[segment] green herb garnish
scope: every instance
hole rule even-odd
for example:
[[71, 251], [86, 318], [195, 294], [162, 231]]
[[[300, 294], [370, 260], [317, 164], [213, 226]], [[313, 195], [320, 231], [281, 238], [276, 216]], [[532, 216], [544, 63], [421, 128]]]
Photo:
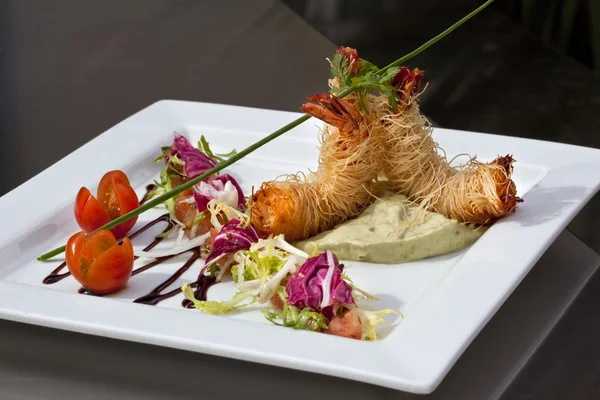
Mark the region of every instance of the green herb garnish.
[[203, 134], [198, 144], [198, 149], [203, 152], [208, 156], [215, 159], [220, 162], [224, 162], [227, 159], [237, 154], [237, 151], [234, 149], [228, 153], [220, 154], [213, 153], [209, 146], [209, 144]]

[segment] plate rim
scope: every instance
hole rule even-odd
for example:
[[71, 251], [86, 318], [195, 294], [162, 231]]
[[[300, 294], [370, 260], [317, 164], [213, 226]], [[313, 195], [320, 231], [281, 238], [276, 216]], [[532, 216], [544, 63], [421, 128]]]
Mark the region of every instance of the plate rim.
[[[544, 234], [539, 225], [528, 227], [530, 234], [540, 234], [531, 240], [537, 245], [526, 264], [505, 288], [504, 293], [496, 299], [494, 307], [478, 310], [478, 320], [470, 322], [472, 328], [445, 358], [438, 355], [448, 350], [428, 337], [417, 340], [408, 334], [397, 335], [375, 343], [366, 343], [295, 331], [200, 314], [191, 319], [169, 310], [119, 302], [106, 302], [101, 299], [56, 291], [0, 280], [0, 296], [8, 300], [0, 305], [0, 317], [21, 322], [126, 340], [134, 341], [320, 373], [346, 378], [419, 394], [429, 394], [436, 388], [459, 357], [568, 223], [597, 192], [600, 186], [600, 176], [573, 167], [584, 165], [600, 166], [600, 150], [585, 147], [531, 139], [439, 128], [434, 128], [436, 140], [438, 135], [457, 135], [491, 142], [490, 146], [504, 142], [518, 142], [550, 153], [544, 156], [536, 154], [548, 172], [534, 187], [541, 188], [558, 186], [567, 178], [588, 190], [573, 197], [570, 204], [554, 219], [542, 224], [551, 229], [551, 234]], [[104, 169], [104, 162], [94, 166], [82, 166], [82, 158], [99, 147], [105, 146], [133, 127], [147, 127], [155, 135], [178, 126], [190, 126], [178, 118], [182, 108], [205, 108], [205, 113], [219, 108], [246, 114], [267, 113], [274, 117], [272, 125], [285, 120], [290, 121], [303, 114], [291, 112], [221, 104], [174, 100], [160, 100], [125, 119], [0, 198], [0, 212], [13, 209], [37, 187], [48, 188], [58, 169], [76, 168], [83, 177]], [[244, 329], [260, 335], [272, 333], [267, 329], [276, 328], [278, 337], [309, 347], [318, 343], [319, 348], [334, 348], [335, 352], [313, 352], [310, 356], [297, 350], [284, 349], [277, 351], [244, 339], [228, 337], [223, 343], [223, 337], [203, 330], [201, 339], [189, 333], [207, 320], [217, 329], [234, 329], [239, 324], [244, 324]], [[438, 352], [434, 362], [424, 363], [413, 371], [414, 375], [399, 377], [392, 371], [406, 366], [394, 359], [380, 359], [377, 365], [360, 366], [361, 360], [388, 355], [394, 343], [402, 339], [417, 345], [428, 344], [427, 352]], [[440, 321], [433, 321], [426, 316], [442, 312], [428, 297], [416, 307], [423, 313], [423, 317], [403, 320], [402, 324], [428, 324], [438, 328]], [[512, 215], [492, 227], [475, 245], [482, 248], [486, 241], [511, 233], [510, 225], [518, 222], [518, 217]], [[164, 314], [164, 318], [189, 331], [174, 333], [164, 327], [152, 325], [137, 316], [154, 313], [158, 311]], [[14, 234], [0, 233], [0, 257], [4, 258], [8, 253], [4, 250], [15, 242], [15, 236], [26, 235], [27, 229], [26, 224]], [[440, 282], [439, 290], [451, 292], [456, 289], [458, 275]], [[482, 255], [470, 249], [457, 263], [478, 263]], [[127, 313], [127, 322], [110, 320], [107, 314], [113, 307]], [[50, 210], [37, 210], [32, 214], [33, 219], [47, 217]], [[142, 154], [147, 149], [154, 149], [154, 142], [149, 140], [137, 153]], [[501, 243], [510, 249], [516, 242], [506, 237]], [[536, 195], [533, 190], [526, 194], [523, 208], [527, 209], [528, 199]], [[114, 159], [125, 159], [125, 152], [119, 150]], [[507, 256], [510, 262], [520, 253], [516, 252]], [[500, 268], [499, 260], [487, 268]], [[50, 304], [61, 304], [59, 313]], [[572, 166], [564, 159], [577, 159]], [[64, 317], [66, 310], [70, 310], [71, 318]], [[39, 302], [40, 295], [50, 301]], [[56, 207], [69, 203], [69, 199], [63, 201]], [[469, 273], [483, 273], [483, 268]]]

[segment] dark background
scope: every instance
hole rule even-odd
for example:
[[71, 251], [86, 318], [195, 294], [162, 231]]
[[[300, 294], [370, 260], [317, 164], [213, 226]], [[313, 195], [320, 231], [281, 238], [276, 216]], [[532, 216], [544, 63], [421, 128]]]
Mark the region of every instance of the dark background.
[[[361, 57], [383, 65], [412, 50], [482, 3], [472, 0], [425, 1], [359, 0], [302, 1], [86, 0], [0, 0], [0, 195], [6, 193], [126, 117], [156, 101], [165, 98], [223, 103], [295, 111], [306, 96], [325, 90], [328, 71], [326, 60], [339, 45], [358, 47]], [[600, 81], [594, 71], [599, 67], [600, 0], [536, 0], [500, 1], [409, 64], [424, 69], [429, 86], [422, 98], [422, 109], [438, 126], [600, 147]], [[508, 393], [506, 399], [600, 399], [600, 351], [596, 343], [600, 332], [600, 279], [596, 275]], [[600, 202], [595, 197], [568, 228], [598, 253], [600, 246], [599, 224]]]

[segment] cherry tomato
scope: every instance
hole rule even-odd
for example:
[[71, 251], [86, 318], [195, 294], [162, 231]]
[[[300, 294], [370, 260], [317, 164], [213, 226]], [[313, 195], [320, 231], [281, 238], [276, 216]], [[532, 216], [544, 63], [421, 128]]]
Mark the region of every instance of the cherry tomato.
[[110, 217], [99, 201], [93, 196], [87, 188], [82, 187], [77, 194], [74, 213], [79, 226], [84, 232], [88, 233], [110, 222]]
[[128, 238], [123, 239], [122, 245], [118, 244], [114, 234], [108, 230], [102, 230], [87, 235], [83, 232], [76, 233], [68, 241], [66, 247], [66, 260], [68, 268], [74, 278], [85, 288], [91, 292], [101, 294], [114, 292], [124, 287], [131, 276], [134, 260], [133, 248]]
[[[139, 207], [139, 200], [127, 177], [122, 171], [116, 170], [107, 173], [103, 176], [98, 186], [97, 197], [101, 204], [108, 214], [111, 220], [115, 219]], [[137, 220], [137, 216], [121, 224], [111, 230], [117, 238], [123, 237], [135, 224]]]
[[[97, 197], [94, 197], [87, 188], [82, 187], [77, 195], [74, 209], [75, 217], [81, 229], [87, 233], [94, 231], [109, 222], [135, 209], [139, 206], [139, 200], [126, 175], [121, 171], [109, 171], [104, 175], [99, 183]], [[125, 236], [128, 231], [135, 225], [138, 217], [134, 217], [123, 223], [111, 229], [114, 235], [118, 238]]]
[[[116, 188], [123, 186], [131, 186], [127, 176], [121, 171], [115, 170], [107, 173], [102, 177], [99, 183], [97, 193], [97, 197], [103, 208], [109, 212], [113, 212], [119, 207], [118, 200], [116, 197]], [[120, 215], [118, 213], [113, 219]]]

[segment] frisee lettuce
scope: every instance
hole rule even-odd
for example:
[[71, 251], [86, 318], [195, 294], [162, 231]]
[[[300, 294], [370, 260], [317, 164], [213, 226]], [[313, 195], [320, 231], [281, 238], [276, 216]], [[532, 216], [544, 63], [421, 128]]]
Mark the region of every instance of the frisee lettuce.
[[279, 271], [284, 265], [286, 261], [284, 257], [273, 256], [261, 257], [259, 251], [240, 251], [239, 253], [245, 256], [244, 265], [238, 264], [234, 265], [231, 270], [234, 282], [241, 283], [239, 279], [240, 273], [239, 268], [243, 268], [242, 276], [244, 281], [260, 280], [261, 282], [265, 282]]
[[[160, 176], [161, 178], [161, 182], [158, 186], [161, 188], [163, 193], [167, 193], [173, 189], [168, 171], [169, 164], [161, 172]], [[175, 216], [175, 199], [172, 197], [166, 200], [165, 200], [164, 204], [172, 218]]]
[[283, 286], [280, 285], [284, 282], [289, 275], [295, 272], [299, 263], [302, 264], [297, 256], [291, 255], [286, 261], [283, 267], [281, 267], [279, 271], [260, 286], [260, 293], [258, 299], [259, 303], [265, 303], [269, 301]]
[[[173, 169], [171, 160], [175, 160], [175, 157], [171, 157], [164, 168], [160, 171], [160, 182], [155, 180], [154, 183], [155, 186], [153, 190], [148, 193], [145, 198], [149, 200], [159, 195], [161, 195], [170, 191], [173, 189], [170, 176], [170, 171], [175, 171], [175, 173], [179, 174], [178, 170]], [[175, 198], [169, 198], [163, 203], [167, 209], [172, 219], [174, 216], [175, 202]], [[156, 159], [159, 160], [163, 158], [163, 155]]]
[[377, 340], [377, 336], [376, 329], [379, 324], [384, 324], [388, 322], [384, 318], [385, 315], [390, 314], [397, 314], [402, 315], [397, 311], [390, 308], [376, 311], [370, 311], [366, 310], [356, 307], [352, 308], [357, 312], [362, 328], [363, 332], [363, 338], [366, 340], [373, 341]]
[[[155, 188], [147, 194], [146, 199], [147, 200], [168, 192], [172, 190], [173, 188], [170, 175], [173, 174], [181, 175], [180, 171], [174, 168], [173, 165], [178, 164], [183, 165], [183, 161], [176, 155], [171, 155], [165, 166], [160, 173], [160, 182], [154, 180]], [[167, 209], [172, 219], [175, 217], [175, 198], [172, 197], [168, 199], [163, 203]], [[164, 159], [165, 155], [170, 151], [171, 147], [162, 147], [163, 154], [154, 161], [157, 162]], [[164, 234], [159, 236], [167, 237]]]
[[276, 255], [282, 252], [279, 250], [281, 250], [290, 254], [300, 257], [304, 262], [309, 256], [304, 252], [292, 246], [292, 245], [285, 241], [283, 233], [272, 238], [262, 239], [252, 245], [250, 249], [252, 251], [259, 251], [262, 258], [268, 255]]
[[167, 167], [170, 167], [171, 170], [180, 175], [182, 175], [182, 173], [178, 170], [174, 168], [173, 169], [173, 165], [179, 165], [184, 166], [185, 164], [186, 163], [182, 160], [178, 154], [174, 154], [169, 156], [169, 159], [167, 163]]
[[214, 227], [216, 229], [220, 231], [223, 226], [218, 217], [221, 215], [228, 221], [232, 219], [237, 218], [241, 221], [241, 228], [246, 228], [250, 225], [251, 221], [249, 216], [223, 202], [219, 202], [215, 199], [211, 199], [207, 205], [207, 209], [211, 217], [211, 223]]
[[[265, 304], [276, 293], [284, 291], [282, 284], [287, 276], [296, 269], [296, 264], [303, 262], [300, 258], [276, 249], [266, 255], [260, 252], [266, 247], [262, 246], [257, 250], [239, 250], [233, 257], [238, 264], [232, 266], [231, 272], [239, 292], [229, 301], [200, 301], [195, 298], [191, 289], [186, 283], [181, 287], [186, 298], [193, 302], [196, 309], [212, 314], [224, 314], [243, 306], [257, 302]], [[239, 304], [250, 298], [250, 303]], [[208, 268], [215, 267], [216, 272], [216, 264]]]
[[255, 298], [247, 304], [239, 304], [250, 298], [255, 297], [258, 293], [257, 291], [239, 292], [231, 299], [226, 301], [202, 301], [195, 298], [193, 290], [187, 283], [182, 283], [182, 291], [186, 299], [190, 300], [194, 305], [195, 308], [209, 314], [225, 314], [231, 311], [251, 304], [255, 302]]
[[324, 315], [315, 311], [309, 307], [306, 307], [300, 310], [299, 308], [289, 305], [285, 302], [283, 310], [262, 310], [267, 320], [276, 325], [283, 326], [295, 329], [299, 329], [315, 331], [319, 329], [324, 330], [329, 329]]
[[171, 147], [169, 146], [164, 146], [162, 147], [161, 148], [161, 155], [159, 155], [154, 161], [153, 159], [153, 163], [158, 163], [164, 160], [170, 152], [171, 151]]

